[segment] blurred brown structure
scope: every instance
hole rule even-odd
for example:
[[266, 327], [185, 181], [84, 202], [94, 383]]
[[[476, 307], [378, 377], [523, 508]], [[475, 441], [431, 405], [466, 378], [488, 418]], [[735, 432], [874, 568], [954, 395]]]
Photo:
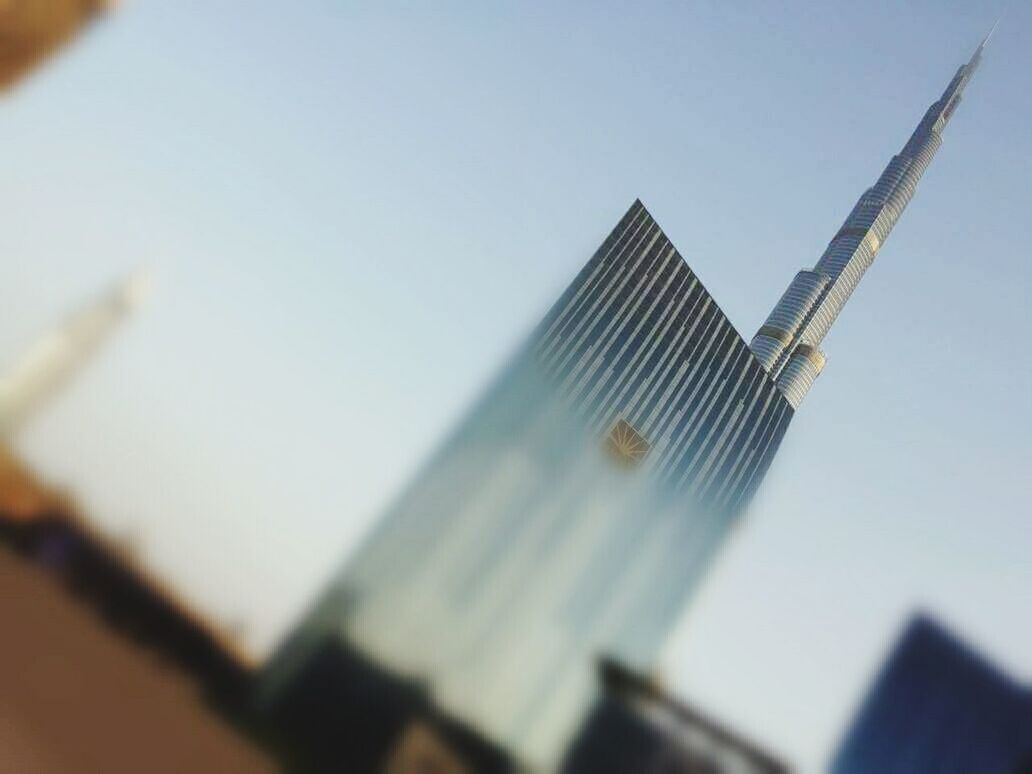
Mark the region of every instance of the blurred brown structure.
[[951, 629], [927, 613], [918, 613], [910, 620], [861, 704], [828, 770], [832, 774], [941, 774], [945, 772], [978, 772], [982, 774], [1032, 774], [1032, 685], [1019, 681], [1002, 671], [976, 646], [964, 642]]
[[260, 772], [277, 770], [272, 760], [243, 733], [252, 667], [211, 627], [190, 612], [175, 596], [140, 569], [126, 552], [92, 531], [69, 499], [46, 488], [10, 452], [0, 449], [0, 618], [4, 632], [0, 652], [0, 768], [5, 771], [181, 772], [185, 771]]
[[274, 764], [199, 700], [197, 685], [181, 672], [162, 662], [158, 656], [119, 636], [47, 579], [45, 574], [0, 547], [0, 615], [4, 632], [0, 663], [0, 767], [3, 771], [54, 774], [69, 772], [275, 772]]
[[0, 446], [0, 524], [6, 523], [11, 530], [16, 525], [26, 524], [41, 517], [48, 511], [57, 506], [57, 498], [37, 481], [20, 462], [17, 458], [5, 449]]
[[[221, 635], [139, 567], [130, 552], [94, 531], [70, 498], [40, 482], [12, 453], [0, 447], [0, 620], [4, 633], [0, 656], [0, 771], [63, 772], [259, 772], [283, 770], [310, 774], [345, 771], [399, 774], [479, 774], [510, 771], [509, 761], [469, 730], [434, 712], [420, 686], [407, 684], [331, 647], [271, 716], [253, 714], [253, 666]], [[281, 744], [285, 733], [306, 740], [302, 746]]]
[[219, 630], [193, 613], [176, 595], [142, 568], [127, 549], [96, 532], [80, 514], [71, 499], [39, 482], [9, 451], [0, 450], [0, 541], [89, 607], [114, 630], [150, 650], [194, 679], [210, 698], [228, 706], [243, 700], [254, 666]]
[[0, 91], [8, 89], [68, 41], [90, 21], [113, 5], [112, 0], [0, 0]]
[[472, 770], [466, 767], [434, 729], [421, 722], [415, 722], [404, 731], [387, 761], [383, 774], [475, 774]]

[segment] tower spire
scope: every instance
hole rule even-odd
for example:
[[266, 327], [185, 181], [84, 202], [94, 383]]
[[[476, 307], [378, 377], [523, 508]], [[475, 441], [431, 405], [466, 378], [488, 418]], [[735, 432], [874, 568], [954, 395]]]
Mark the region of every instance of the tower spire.
[[941, 134], [960, 101], [963, 92], [979, 64], [983, 50], [996, 28], [996, 24], [965, 64], [960, 66], [940, 98], [932, 104], [901, 151], [894, 156], [876, 183], [863, 194], [814, 267], [800, 271], [752, 340], [750, 348], [793, 407], [797, 408], [823, 368], [825, 360], [820, 344], [909, 202], [921, 177], [941, 144]]
[[1000, 19], [998, 18], [994, 23], [990, 31], [985, 37], [982, 41], [980, 45], [978, 50], [981, 52], [987, 44], [995, 32], [999, 25]]

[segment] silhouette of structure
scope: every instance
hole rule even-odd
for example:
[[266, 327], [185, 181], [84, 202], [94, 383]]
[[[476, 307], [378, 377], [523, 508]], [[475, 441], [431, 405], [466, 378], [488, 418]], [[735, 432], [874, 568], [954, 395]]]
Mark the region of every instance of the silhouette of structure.
[[9, 453], [0, 448], [0, 551], [20, 557], [53, 579], [131, 641], [161, 655], [164, 660], [195, 680], [207, 698], [239, 712], [247, 698], [254, 665], [220, 632], [189, 610], [170, 589], [146, 573], [126, 546], [105, 538], [89, 525], [70, 498], [43, 485]]
[[981, 654], [957, 640], [947, 629], [927, 617], [918, 616], [910, 623], [862, 705], [831, 766], [832, 774], [943, 774], [975, 772], [982, 774], [1032, 774], [1032, 691], [1000, 672]]
[[68, 596], [39, 565], [24, 562], [0, 545], [0, 621], [3, 627], [3, 656], [0, 660], [0, 714], [4, 718], [0, 735], [0, 768], [6, 772], [30, 772], [34, 774], [66, 774], [70, 772], [104, 772], [108, 774], [180, 774], [184, 772], [218, 772], [222, 774], [270, 774], [280, 770], [274, 760], [198, 699], [197, 683], [162, 659], [162, 655], [125, 634], [128, 626], [119, 631], [107, 626], [104, 618], [86, 613], [81, 599]]

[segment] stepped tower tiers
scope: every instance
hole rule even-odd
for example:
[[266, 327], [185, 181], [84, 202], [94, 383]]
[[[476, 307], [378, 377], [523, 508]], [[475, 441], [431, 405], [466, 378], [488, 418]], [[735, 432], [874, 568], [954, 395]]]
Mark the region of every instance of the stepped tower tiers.
[[894, 156], [876, 183], [864, 193], [815, 266], [798, 273], [750, 344], [750, 348], [794, 408], [798, 407], [824, 366], [825, 360], [820, 344], [911, 199], [918, 183], [942, 142], [941, 134], [960, 101], [964, 90], [978, 66], [991, 33], [977, 47], [969, 62], [959, 68], [941, 97], [930, 107], [902, 150]]

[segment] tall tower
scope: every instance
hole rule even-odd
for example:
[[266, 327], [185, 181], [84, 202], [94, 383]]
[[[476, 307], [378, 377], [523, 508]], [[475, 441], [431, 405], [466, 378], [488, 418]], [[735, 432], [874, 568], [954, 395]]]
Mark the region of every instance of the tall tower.
[[13, 433], [53, 395], [59, 391], [90, 361], [120, 324], [138, 305], [145, 295], [147, 282], [145, 275], [137, 274], [117, 284], [98, 298], [70, 314], [65, 320], [36, 340], [6, 374], [0, 374], [0, 439]]
[[[331, 694], [328, 665], [362, 661], [427, 691], [432, 705], [534, 769], [555, 772], [563, 749], [586, 714], [595, 690], [594, 660], [606, 653], [644, 672], [654, 668], [658, 651], [763, 477], [794, 413], [741, 337], [641, 202], [635, 202], [511, 363], [354, 554], [300, 628], [270, 662], [265, 687], [271, 709], [308, 735], [326, 721], [326, 706], [308, 711], [315, 694]], [[343, 703], [362, 708], [351, 715], [336, 705], [332, 712], [352, 729], [387, 712], [347, 692], [364, 681], [356, 671], [341, 680]], [[374, 763], [338, 762], [343, 770], [374, 770]], [[372, 728], [354, 742], [384, 734]], [[309, 738], [310, 750], [331, 743]]]
[[969, 61], [960, 67], [940, 98], [932, 104], [902, 150], [894, 156], [876, 183], [863, 194], [814, 267], [798, 273], [750, 344], [750, 348], [794, 408], [798, 407], [825, 365], [825, 356], [819, 346], [913, 196], [918, 182], [931, 162], [942, 141], [941, 135], [960, 101], [963, 92], [979, 64], [992, 31], [979, 45]]

